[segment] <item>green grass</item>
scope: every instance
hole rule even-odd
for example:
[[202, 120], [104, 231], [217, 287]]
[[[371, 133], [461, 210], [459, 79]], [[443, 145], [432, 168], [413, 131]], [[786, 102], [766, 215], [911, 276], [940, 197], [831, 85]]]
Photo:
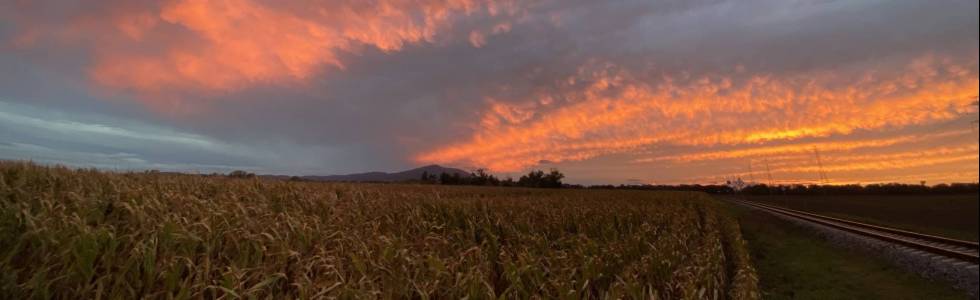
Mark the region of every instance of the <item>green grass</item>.
[[858, 195], [836, 196], [750, 196], [748, 199], [805, 211], [874, 224], [964, 240], [977, 241], [980, 224], [980, 217], [977, 194], [968, 194], [964, 195]]
[[739, 220], [744, 238], [748, 241], [752, 260], [759, 276], [759, 285], [765, 299], [967, 299], [966, 294], [953, 289], [946, 283], [930, 281], [867, 253], [833, 246], [809, 230], [764, 213], [729, 204]]
[[495, 299], [700, 298], [758, 299], [755, 275], [735, 220], [706, 194], [677, 192], [606, 191], [297, 182], [160, 174], [121, 174], [42, 167], [26, 163], [0, 162], [0, 298], [123, 299], [156, 298], [190, 299], [277, 298]]

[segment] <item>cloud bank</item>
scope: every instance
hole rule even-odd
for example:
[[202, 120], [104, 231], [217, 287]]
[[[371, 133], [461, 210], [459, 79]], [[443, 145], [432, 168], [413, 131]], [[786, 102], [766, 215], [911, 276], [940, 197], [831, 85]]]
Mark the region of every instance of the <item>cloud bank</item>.
[[305, 174], [399, 169], [432, 162], [515, 175], [530, 168], [560, 167], [579, 183], [676, 182], [713, 182], [725, 176], [759, 177], [764, 164], [779, 181], [806, 182], [816, 178], [815, 152], [825, 160], [822, 169], [836, 182], [916, 181], [977, 181], [976, 125], [978, 85], [978, 6], [976, 2], [866, 1], [586, 1], [392, 0], [358, 1], [171, 0], [167, 1], [12, 1], [0, 3], [0, 122], [4, 122], [0, 157], [128, 168], [203, 169], [247, 168], [267, 172]]

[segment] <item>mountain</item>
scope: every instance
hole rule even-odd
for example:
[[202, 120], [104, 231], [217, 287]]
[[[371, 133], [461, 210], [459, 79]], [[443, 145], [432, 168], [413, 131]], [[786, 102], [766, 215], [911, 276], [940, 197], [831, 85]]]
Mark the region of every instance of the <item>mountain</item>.
[[470, 176], [469, 172], [460, 169], [444, 167], [437, 165], [426, 166], [399, 172], [392, 173], [378, 172], [359, 173], [343, 175], [315, 176], [302, 176], [303, 179], [318, 181], [362, 181], [385, 182], [389, 182], [413, 180], [418, 180], [424, 172], [431, 174], [438, 175], [442, 173], [453, 174], [459, 174], [463, 177]]

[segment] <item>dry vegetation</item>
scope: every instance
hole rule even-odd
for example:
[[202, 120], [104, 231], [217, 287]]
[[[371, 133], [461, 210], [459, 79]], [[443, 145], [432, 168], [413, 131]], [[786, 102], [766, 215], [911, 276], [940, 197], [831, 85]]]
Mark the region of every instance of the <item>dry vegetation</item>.
[[667, 298], [758, 298], [756, 279], [736, 222], [704, 194], [676, 192], [557, 190], [538, 189], [402, 185], [338, 184], [156, 174], [118, 174], [44, 167], [23, 163], [0, 161], [0, 296], [12, 298], [392, 298]]

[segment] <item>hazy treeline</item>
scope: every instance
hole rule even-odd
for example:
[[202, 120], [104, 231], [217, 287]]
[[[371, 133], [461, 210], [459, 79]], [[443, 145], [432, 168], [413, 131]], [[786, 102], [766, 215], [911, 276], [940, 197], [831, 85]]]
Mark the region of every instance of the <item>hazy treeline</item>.
[[578, 188], [597, 189], [615, 189], [638, 190], [665, 191], [694, 191], [703, 192], [711, 194], [730, 194], [734, 192], [732, 188], [726, 185], [711, 185], [689, 184], [684, 184], [682, 185], [599, 185], [583, 186], [577, 185], [568, 187]]
[[511, 176], [504, 179], [500, 179], [493, 175], [488, 173], [485, 169], [479, 169], [465, 177], [458, 173], [450, 174], [446, 173], [432, 174], [424, 171], [419, 180], [423, 183], [451, 185], [503, 186], [527, 187], [548, 188], [559, 188], [563, 187], [562, 179], [564, 178], [564, 174], [553, 168], [547, 173], [541, 170], [532, 170], [528, 174], [522, 175], [516, 182]]
[[[980, 192], [980, 186], [976, 183], [964, 183], [942, 184], [930, 186], [918, 184], [887, 183], [889, 184], [849, 185], [779, 185], [769, 186], [764, 184], [747, 186], [741, 189], [739, 193], [749, 195], [905, 195], [928, 194], [964, 194]], [[699, 191], [711, 194], [733, 194], [737, 191], [729, 185], [695, 185], [594, 185], [585, 188], [594, 189], [614, 189], [647, 190]]]
[[976, 183], [965, 183], [941, 184], [930, 186], [922, 184], [910, 184], [888, 183], [889, 184], [849, 185], [783, 185], [779, 186], [755, 185], [749, 186], [741, 190], [742, 194], [759, 195], [779, 194], [788, 195], [821, 195], [825, 194], [844, 195], [904, 195], [927, 194], [955, 194], [978, 193], [980, 185]]
[[[565, 175], [555, 168], [547, 172], [540, 170], [533, 170], [515, 180], [510, 177], [501, 179], [490, 173], [485, 169], [478, 169], [468, 174], [462, 173], [443, 173], [435, 174], [423, 172], [419, 179], [407, 181], [428, 184], [518, 187], [553, 188], [643, 190], [658, 191], [696, 191], [711, 194], [733, 194], [738, 193], [748, 195], [905, 195], [928, 194], [957, 194], [980, 193], [980, 185], [976, 183], [958, 183], [933, 185], [892, 183], [861, 185], [857, 184], [841, 185], [775, 185], [771, 186], [764, 184], [749, 185], [736, 189], [734, 185], [718, 184], [703, 185], [699, 184], [664, 185], [583, 185], [562, 183]], [[257, 175], [243, 171], [233, 171], [225, 176], [240, 178], [253, 178]], [[294, 176], [288, 180], [305, 180]]]

